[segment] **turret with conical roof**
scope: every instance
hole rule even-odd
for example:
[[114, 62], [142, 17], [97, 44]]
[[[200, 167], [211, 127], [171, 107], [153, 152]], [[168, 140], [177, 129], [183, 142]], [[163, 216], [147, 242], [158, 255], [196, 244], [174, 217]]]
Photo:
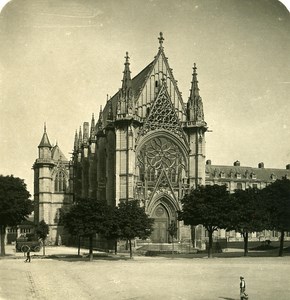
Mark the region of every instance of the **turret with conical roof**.
[[[50, 143], [46, 129], [46, 125], [44, 125], [44, 132], [40, 143], [38, 147], [39, 151], [39, 158], [37, 158], [33, 166], [34, 174], [34, 219], [36, 227], [42, 219], [49, 225], [49, 235], [47, 239], [50, 243], [55, 244], [61, 238], [65, 238], [62, 234], [62, 227], [58, 224], [59, 208], [69, 204], [69, 192], [68, 185], [69, 177], [68, 173], [69, 163], [57, 143], [53, 147]], [[76, 140], [75, 142], [75, 148], [76, 146]]]
[[44, 124], [44, 132], [40, 143], [38, 147], [39, 149], [39, 159], [47, 159], [45, 160], [51, 159], [51, 151], [52, 147], [49, 140], [46, 130], [46, 124]]

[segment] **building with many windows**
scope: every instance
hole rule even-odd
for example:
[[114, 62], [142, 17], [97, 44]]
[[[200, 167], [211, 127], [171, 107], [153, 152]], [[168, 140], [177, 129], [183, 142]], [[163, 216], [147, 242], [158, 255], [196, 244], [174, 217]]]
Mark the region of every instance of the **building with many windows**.
[[[240, 161], [235, 161], [232, 166], [213, 165], [211, 161], [207, 159], [205, 169], [205, 185], [211, 185], [215, 184], [222, 185], [226, 185], [229, 191], [233, 192], [237, 189], [257, 188], [262, 189], [273, 182], [277, 179], [282, 179], [283, 177], [290, 178], [290, 164], [286, 165], [285, 169], [265, 168], [264, 163], [262, 162], [258, 163], [257, 167], [249, 167], [241, 165]], [[256, 233], [249, 233], [249, 240], [278, 240], [278, 232], [274, 231], [265, 231]], [[215, 235], [215, 237], [222, 238], [227, 238], [228, 241], [243, 240], [241, 234], [233, 231], [227, 232], [224, 230], [219, 230]], [[290, 236], [289, 232], [286, 235], [287, 240]]]

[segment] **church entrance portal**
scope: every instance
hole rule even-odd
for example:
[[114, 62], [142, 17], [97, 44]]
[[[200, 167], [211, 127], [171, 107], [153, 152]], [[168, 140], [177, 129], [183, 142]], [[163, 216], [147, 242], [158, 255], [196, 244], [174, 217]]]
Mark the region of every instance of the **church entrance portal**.
[[168, 235], [169, 217], [168, 213], [164, 206], [160, 203], [155, 209], [153, 213], [154, 223], [154, 229], [152, 235], [151, 233], [151, 238], [152, 242], [157, 243], [167, 243], [168, 241]]

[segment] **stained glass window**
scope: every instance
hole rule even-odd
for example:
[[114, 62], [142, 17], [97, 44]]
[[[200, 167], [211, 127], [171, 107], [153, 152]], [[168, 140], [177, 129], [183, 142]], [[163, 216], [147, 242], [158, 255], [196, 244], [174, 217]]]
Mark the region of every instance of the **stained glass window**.
[[61, 171], [60, 171], [56, 174], [55, 179], [55, 192], [64, 192], [66, 189], [66, 181], [65, 174]]
[[185, 164], [183, 156], [178, 146], [174, 143], [168, 138], [164, 137], [155, 137], [147, 142], [143, 147], [140, 152], [138, 156], [138, 164], [140, 172], [139, 177], [140, 180], [145, 179], [152, 182], [157, 180], [164, 169], [169, 179], [172, 183], [177, 182], [181, 175], [182, 170], [185, 168]]

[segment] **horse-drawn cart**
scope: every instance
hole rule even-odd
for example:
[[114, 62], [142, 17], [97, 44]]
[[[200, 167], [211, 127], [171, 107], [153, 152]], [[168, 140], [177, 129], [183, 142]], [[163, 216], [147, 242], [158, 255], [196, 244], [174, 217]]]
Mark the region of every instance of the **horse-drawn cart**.
[[32, 251], [33, 252], [39, 252], [41, 248], [42, 245], [40, 241], [36, 240], [31, 240], [26, 237], [21, 237], [16, 240], [16, 252], [28, 252], [28, 250]]

